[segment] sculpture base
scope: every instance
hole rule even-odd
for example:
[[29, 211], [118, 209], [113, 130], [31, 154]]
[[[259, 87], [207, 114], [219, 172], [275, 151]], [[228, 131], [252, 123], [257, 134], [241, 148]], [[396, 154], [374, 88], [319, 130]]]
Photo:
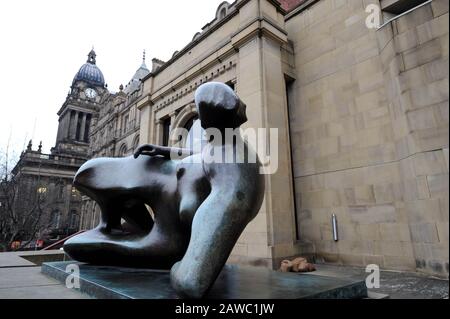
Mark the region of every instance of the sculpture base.
[[[345, 279], [306, 274], [283, 273], [260, 268], [227, 265], [222, 272], [208, 295], [206, 299], [358, 299], [367, 297], [367, 290], [365, 282]], [[68, 265], [78, 264], [80, 271], [80, 291], [98, 299], [179, 299], [170, 284], [170, 273], [167, 271], [130, 269], [126, 268], [94, 266], [71, 262], [44, 263], [41, 269], [43, 273], [60, 281], [65, 284], [67, 278], [71, 273], [66, 271]]]

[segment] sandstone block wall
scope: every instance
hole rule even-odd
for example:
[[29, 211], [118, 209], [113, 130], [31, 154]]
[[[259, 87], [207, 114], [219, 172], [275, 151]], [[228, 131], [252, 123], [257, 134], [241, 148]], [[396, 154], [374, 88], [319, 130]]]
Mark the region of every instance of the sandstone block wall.
[[[290, 109], [291, 135], [296, 192], [298, 226], [301, 241], [313, 243], [318, 258], [331, 262], [363, 266], [374, 262], [384, 268], [407, 270], [420, 270], [448, 278], [448, 109], [448, 1], [437, 0], [386, 25], [379, 30], [369, 30], [365, 24], [367, 4], [379, 1], [347, 0], [322, 0], [287, 20], [286, 27], [295, 52], [296, 81], [294, 91], [295, 101]], [[340, 241], [334, 242], [332, 238], [331, 213], [338, 214]]]

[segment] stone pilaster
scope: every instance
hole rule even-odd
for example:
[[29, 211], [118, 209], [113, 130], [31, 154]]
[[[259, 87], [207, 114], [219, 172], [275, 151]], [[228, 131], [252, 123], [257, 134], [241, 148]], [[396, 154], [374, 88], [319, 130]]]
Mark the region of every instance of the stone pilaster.
[[278, 128], [278, 153], [274, 149], [271, 155], [278, 157], [278, 169], [274, 174], [266, 176], [266, 189], [265, 200], [260, 213], [243, 234], [231, 258], [241, 262], [259, 260], [263, 261], [268, 267], [278, 267], [278, 259], [295, 255], [298, 252], [295, 247], [296, 239], [294, 199], [291, 169], [289, 133], [287, 107], [286, 90], [282, 63], [281, 46], [287, 43], [287, 34], [284, 30], [284, 23], [275, 7], [266, 1], [254, 0], [247, 3], [244, 7], [240, 8], [240, 21], [245, 21], [246, 25], [232, 40], [233, 44], [239, 51], [239, 58], [237, 84], [237, 94], [246, 102], [249, 121], [244, 128]]

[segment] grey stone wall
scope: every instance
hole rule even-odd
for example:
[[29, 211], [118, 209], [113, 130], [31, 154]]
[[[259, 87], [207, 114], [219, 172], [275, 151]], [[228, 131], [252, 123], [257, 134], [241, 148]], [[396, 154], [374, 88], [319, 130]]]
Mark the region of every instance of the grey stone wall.
[[[373, 263], [392, 269], [424, 271], [431, 274], [448, 277], [448, 43], [448, 1], [437, 0], [386, 25], [379, 30], [369, 30], [365, 24], [365, 6], [378, 1], [342, 1], [322, 0], [287, 21], [286, 28], [294, 44], [297, 79], [295, 83], [295, 100], [291, 115], [291, 130], [299, 232], [301, 241], [314, 243], [317, 256], [324, 261], [362, 266]], [[340, 241], [334, 242], [332, 236], [331, 213], [336, 213], [339, 220]]]

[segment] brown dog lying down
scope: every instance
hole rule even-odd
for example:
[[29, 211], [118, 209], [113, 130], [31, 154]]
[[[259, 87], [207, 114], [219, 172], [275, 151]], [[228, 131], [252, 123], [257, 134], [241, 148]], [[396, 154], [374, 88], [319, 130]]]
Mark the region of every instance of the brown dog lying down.
[[292, 261], [286, 260], [282, 261], [280, 271], [283, 272], [292, 272], [303, 273], [316, 271], [316, 269], [314, 265], [310, 263], [308, 263], [307, 259], [303, 258], [299, 257], [301, 258], [297, 258]]

